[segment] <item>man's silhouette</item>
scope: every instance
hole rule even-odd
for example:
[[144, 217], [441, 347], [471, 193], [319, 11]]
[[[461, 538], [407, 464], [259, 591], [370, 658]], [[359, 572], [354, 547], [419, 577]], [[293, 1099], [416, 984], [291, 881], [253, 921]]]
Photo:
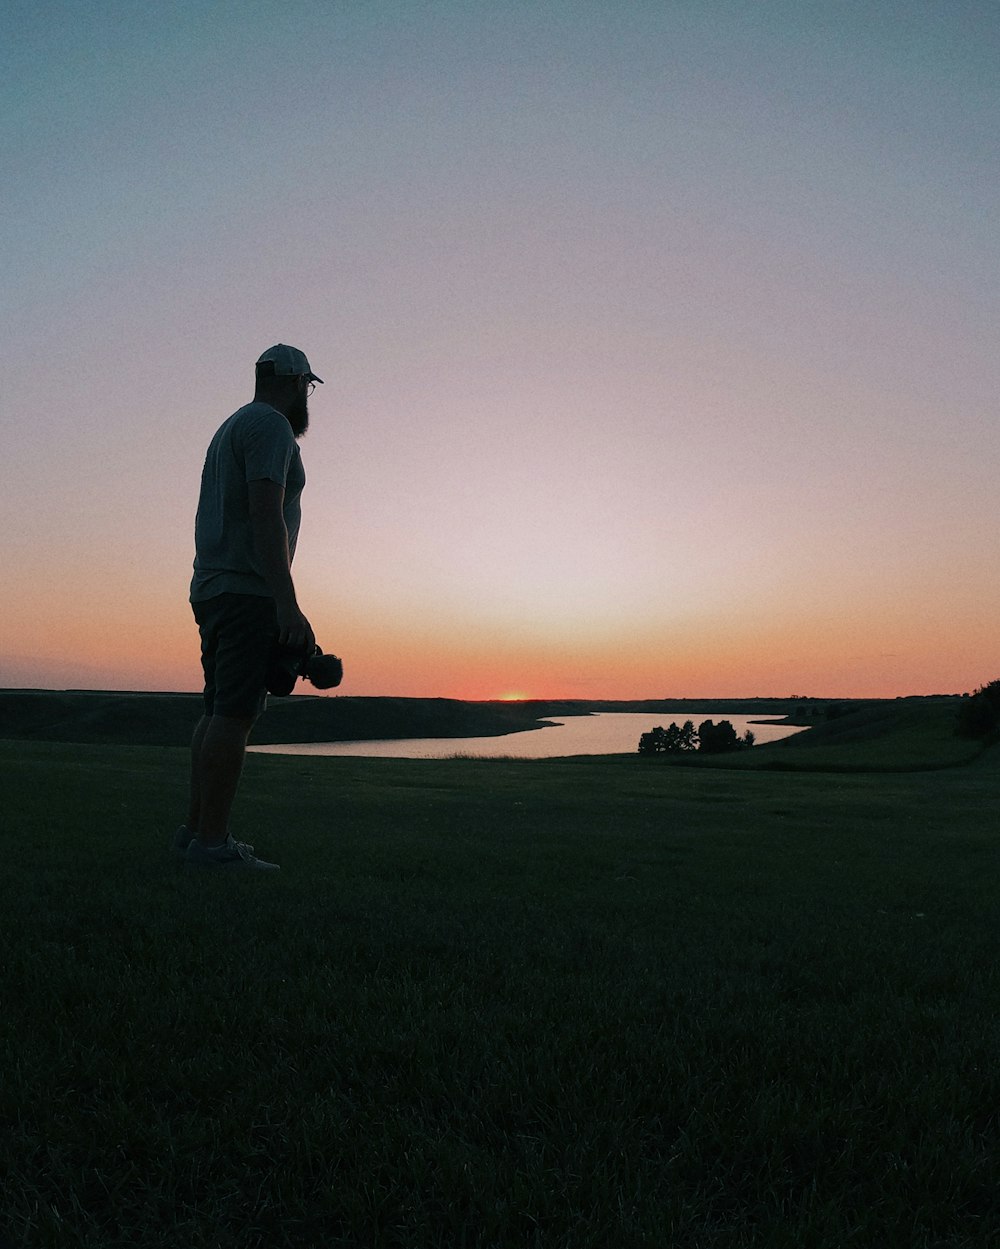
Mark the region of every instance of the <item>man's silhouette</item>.
[[229, 830], [230, 813], [239, 784], [249, 732], [265, 704], [267, 663], [275, 644], [304, 653], [315, 645], [313, 630], [298, 605], [291, 573], [300, 520], [300, 495], [306, 480], [297, 443], [308, 427], [308, 395], [320, 379], [313, 374], [303, 352], [280, 343], [264, 353], [257, 362], [255, 398], [228, 418], [215, 434], [205, 459], [195, 529], [196, 552], [190, 598], [200, 633], [204, 681], [204, 714], [196, 728], [192, 744], [191, 802], [188, 820], [176, 833], [176, 847], [187, 863], [208, 868], [277, 870], [277, 865], [256, 858], [250, 845], [234, 840]]

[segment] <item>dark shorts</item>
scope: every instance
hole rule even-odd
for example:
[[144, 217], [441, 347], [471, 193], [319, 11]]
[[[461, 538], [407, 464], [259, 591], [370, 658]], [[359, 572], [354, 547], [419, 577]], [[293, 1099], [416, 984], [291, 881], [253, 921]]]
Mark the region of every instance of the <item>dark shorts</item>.
[[276, 607], [273, 599], [260, 596], [226, 593], [191, 604], [201, 635], [201, 656], [205, 682], [204, 703], [206, 714], [235, 718], [257, 717], [266, 705], [266, 674], [269, 655], [278, 635]]

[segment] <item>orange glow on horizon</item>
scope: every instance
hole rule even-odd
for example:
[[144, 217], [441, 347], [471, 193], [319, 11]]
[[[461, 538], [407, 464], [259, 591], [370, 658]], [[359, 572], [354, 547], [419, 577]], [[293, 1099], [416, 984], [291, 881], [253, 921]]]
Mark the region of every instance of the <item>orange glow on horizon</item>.
[[[823, 697], [885, 697], [970, 691], [996, 676], [993, 613], [937, 584], [923, 595], [918, 585], [899, 584], [855, 598], [845, 593], [833, 607], [798, 589], [736, 604], [728, 614], [708, 610], [679, 619], [655, 612], [618, 636], [605, 627], [518, 631], [472, 613], [457, 621], [412, 611], [401, 619], [371, 603], [340, 605], [335, 594], [317, 594], [309, 612], [324, 647], [344, 656], [345, 680], [337, 695], [442, 698], [476, 701], [588, 700], [808, 696]], [[10, 599], [4, 618], [0, 650], [0, 685], [18, 687], [199, 691], [201, 683], [197, 630], [186, 601], [183, 578], [144, 581], [137, 572], [128, 579], [127, 592], [110, 608], [82, 568], [32, 585]]]
[[[199, 636], [188, 602], [201, 471], [214, 431], [253, 394], [253, 360], [280, 337], [303, 348], [322, 376], [301, 450], [307, 479], [294, 571], [296, 595], [323, 649], [343, 657], [344, 683], [327, 696], [523, 703], [811, 696], [830, 700], [966, 693], [1000, 676], [1000, 546], [995, 539], [997, 354], [991, 324], [994, 174], [984, 173], [978, 116], [987, 51], [975, 21], [950, 24], [944, 73], [937, 7], [908, 21], [905, 57], [894, 25], [804, 4], [795, 21], [722, 22], [711, 4], [556, 5], [543, 22], [528, 5], [422, 7], [435, 15], [389, 37], [378, 5], [314, 5], [274, 30], [276, 54], [259, 66], [251, 6], [214, 5], [211, 36], [228, 53], [188, 92], [205, 32], [199, 6], [148, 6], [149, 21], [115, 24], [116, 92], [140, 111], [107, 106], [104, 32], [81, 6], [65, 5], [66, 29], [50, 40], [46, 6], [25, 6], [18, 33], [47, 50], [13, 64], [14, 168], [32, 170], [42, 150], [60, 170], [57, 197], [44, 179], [19, 178], [7, 281], [29, 313], [12, 324], [8, 357], [35, 359], [39, 327], [56, 347], [47, 361], [44, 421], [7, 420], [0, 464], [5, 512], [0, 687], [199, 691]], [[39, 402], [33, 370], [13, 369], [4, 376], [4, 411], [30, 413]], [[286, 138], [293, 125], [326, 155], [299, 188]], [[261, 268], [279, 229], [288, 240], [279, 280], [260, 300]], [[278, 114], [271, 102], [290, 56], [302, 71]], [[120, 211], [105, 210], [124, 153], [129, 176]], [[254, 135], [256, 197], [245, 197], [247, 135]], [[105, 367], [107, 342], [117, 343], [121, 367]]]

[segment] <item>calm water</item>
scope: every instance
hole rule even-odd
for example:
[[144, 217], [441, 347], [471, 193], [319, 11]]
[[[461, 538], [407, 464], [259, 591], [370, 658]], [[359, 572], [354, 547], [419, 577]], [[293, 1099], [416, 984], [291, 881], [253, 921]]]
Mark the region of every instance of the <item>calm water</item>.
[[636, 752], [640, 735], [656, 726], [692, 719], [696, 726], [706, 719], [729, 720], [740, 736], [750, 727], [759, 745], [803, 731], [796, 727], [772, 723], [752, 723], [753, 717], [717, 712], [710, 715], [668, 711], [655, 713], [603, 713], [558, 719], [553, 727], [489, 737], [416, 739], [255, 746], [250, 749], [264, 753], [336, 756], [439, 759], [459, 754], [484, 758], [494, 756], [537, 759], [574, 755], [598, 755]]

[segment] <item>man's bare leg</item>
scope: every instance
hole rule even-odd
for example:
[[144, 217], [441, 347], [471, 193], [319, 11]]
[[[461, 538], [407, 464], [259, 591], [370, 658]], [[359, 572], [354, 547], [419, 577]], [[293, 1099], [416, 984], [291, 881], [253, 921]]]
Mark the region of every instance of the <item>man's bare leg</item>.
[[230, 814], [239, 784], [244, 761], [247, 740], [256, 718], [237, 718], [214, 715], [204, 718], [196, 729], [192, 750], [192, 814], [196, 819], [197, 838], [205, 846], [220, 845], [226, 841]]
[[201, 792], [201, 768], [200, 763], [202, 746], [211, 717], [203, 715], [194, 729], [191, 746], [191, 773], [189, 814], [185, 826], [193, 838], [198, 835], [200, 821]]

